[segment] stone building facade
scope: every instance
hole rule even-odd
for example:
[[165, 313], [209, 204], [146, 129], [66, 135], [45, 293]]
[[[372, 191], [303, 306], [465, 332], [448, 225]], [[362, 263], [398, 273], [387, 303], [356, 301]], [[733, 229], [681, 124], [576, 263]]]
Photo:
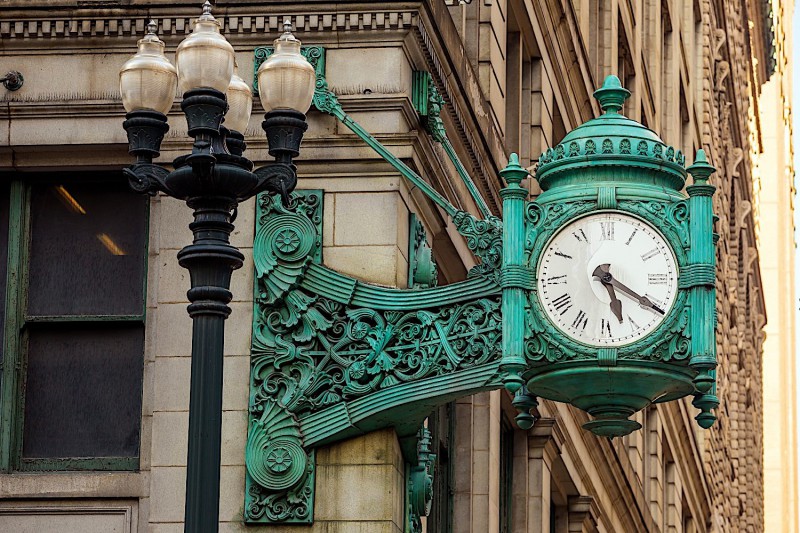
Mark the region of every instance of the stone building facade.
[[[300, 40], [325, 47], [325, 77], [349, 114], [460, 209], [478, 211], [442, 150], [423, 130], [411, 96], [415, 71], [428, 71], [447, 103], [442, 119], [459, 155], [493, 212], [500, 213], [499, 172], [513, 150], [532, 168], [541, 152], [600, 111], [591, 96], [606, 74], [616, 73], [633, 94], [623, 111], [689, 155], [704, 147], [715, 167], [718, 250], [718, 423], [708, 432], [697, 429], [688, 401], [652, 406], [636, 416], [643, 429], [618, 440], [599, 439], [580, 428], [588, 416], [564, 405], [542, 400], [532, 430], [514, 429], [511, 399], [503, 390], [459, 399], [438, 409], [428, 420], [437, 456], [434, 503], [425, 525], [428, 532], [727, 532], [764, 530], [762, 348], [766, 311], [757, 242], [753, 155], [764, 133], [756, 105], [772, 69], [772, 18], [765, 2], [709, 0], [472, 0], [293, 2], [219, 0], [214, 11], [236, 52], [241, 76], [251, 82], [255, 47], [269, 45], [289, 17]], [[116, 75], [152, 17], [172, 54], [200, 11], [197, 1], [13, 0], [0, 4], [1, 72], [20, 70], [26, 81], [19, 91], [0, 90], [0, 186], [7, 242], [3, 244], [4, 348], [0, 408], [0, 529], [10, 531], [181, 531], [183, 517], [191, 326], [185, 310], [189, 275], [177, 265], [176, 252], [190, 241], [190, 210], [165, 195], [146, 200], [126, 191], [119, 170], [129, 163]], [[252, 256], [256, 202], [240, 205], [232, 242], [246, 254], [246, 266], [234, 275], [225, 349], [221, 531], [399, 532], [405, 529], [405, 473], [398, 439], [389, 429], [325, 447], [318, 451], [314, 526], [248, 527], [243, 524], [253, 291]], [[300, 188], [323, 190], [323, 262], [331, 268], [377, 284], [408, 286], [409, 214], [414, 213], [426, 230], [443, 284], [463, 279], [476, 260], [445, 215], [335, 119], [312, 110], [299, 164]], [[189, 149], [185, 123], [176, 102], [160, 161], [168, 162]], [[268, 159], [258, 103], [246, 133], [249, 158], [257, 163]]]
[[757, 240], [763, 275], [763, 287], [768, 319], [765, 331], [763, 369], [764, 413], [766, 428], [764, 438], [765, 531], [798, 531], [798, 472], [796, 366], [795, 300], [795, 246], [792, 226], [786, 222], [794, 217], [794, 160], [791, 95], [792, 66], [790, 60], [792, 52], [791, 21], [792, 2], [773, 2], [773, 9], [776, 14], [775, 33], [775, 72], [762, 89], [759, 101], [759, 110], [762, 132], [754, 183], [757, 211]]

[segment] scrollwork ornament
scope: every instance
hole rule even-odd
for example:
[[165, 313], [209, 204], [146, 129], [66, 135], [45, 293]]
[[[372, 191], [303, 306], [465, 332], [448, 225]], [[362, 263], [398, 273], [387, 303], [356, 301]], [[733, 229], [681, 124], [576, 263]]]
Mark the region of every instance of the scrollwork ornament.
[[258, 405], [257, 409], [250, 408], [259, 417], [251, 421], [245, 451], [246, 463], [248, 504], [245, 510], [245, 520], [253, 524], [266, 521], [304, 523], [310, 522], [313, 512], [313, 482], [314, 466], [313, 455], [307, 453], [302, 446], [302, 439], [296, 420], [289, 411], [272, 399], [268, 399]]
[[502, 222], [498, 218], [491, 216], [480, 221], [466, 212], [459, 210], [453, 218], [457, 231], [466, 238], [468, 248], [480, 259], [481, 263], [472, 269], [468, 275], [472, 276], [493, 273], [499, 268], [502, 260]]
[[530, 264], [533, 268], [539, 252], [549, 236], [569, 219], [591, 210], [594, 206], [593, 202], [583, 201], [566, 203], [560, 202], [541, 204], [535, 201], [527, 204], [525, 212], [526, 228], [526, 240], [525, 245], [526, 251], [530, 256]]
[[165, 183], [165, 179], [169, 173], [168, 170], [158, 165], [150, 163], [138, 163], [129, 168], [123, 169], [123, 173], [128, 179], [129, 185], [135, 192], [144, 193], [154, 196], [160, 191], [171, 193]]
[[434, 466], [436, 457], [431, 451], [431, 432], [426, 428], [421, 428], [417, 435], [418, 442], [417, 459], [417, 464], [410, 467], [407, 479], [407, 508], [409, 532], [414, 533], [422, 533], [421, 517], [429, 516], [433, 499]]

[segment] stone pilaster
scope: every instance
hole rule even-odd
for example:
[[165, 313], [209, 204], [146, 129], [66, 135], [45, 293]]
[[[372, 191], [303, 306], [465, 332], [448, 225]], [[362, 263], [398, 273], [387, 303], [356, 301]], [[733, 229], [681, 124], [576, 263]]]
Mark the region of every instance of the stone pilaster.
[[555, 419], [540, 419], [531, 430], [528, 437], [528, 500], [527, 533], [537, 533], [550, 530], [551, 487], [553, 466], [555, 461], [561, 452], [561, 447], [564, 441], [564, 436], [558, 423]]

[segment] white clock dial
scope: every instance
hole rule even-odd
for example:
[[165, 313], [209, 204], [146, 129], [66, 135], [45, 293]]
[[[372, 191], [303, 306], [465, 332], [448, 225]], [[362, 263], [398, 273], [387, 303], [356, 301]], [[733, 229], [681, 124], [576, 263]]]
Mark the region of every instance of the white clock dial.
[[663, 236], [649, 224], [635, 217], [615, 212], [602, 212], [580, 218], [568, 224], [553, 237], [542, 252], [537, 271], [537, 289], [541, 306], [552, 323], [567, 336], [581, 343], [601, 347], [623, 346], [635, 342], [655, 330], [669, 312], [677, 296], [678, 282], [678, 268], [674, 254]]

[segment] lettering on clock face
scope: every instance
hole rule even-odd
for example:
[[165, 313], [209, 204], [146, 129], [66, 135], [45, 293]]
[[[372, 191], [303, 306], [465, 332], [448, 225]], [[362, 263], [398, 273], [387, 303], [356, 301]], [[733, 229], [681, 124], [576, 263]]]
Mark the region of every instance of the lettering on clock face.
[[623, 346], [634, 342], [652, 333], [667, 316], [677, 296], [678, 267], [673, 252], [661, 233], [641, 219], [617, 212], [602, 212], [577, 219], [560, 230], [546, 246], [541, 255], [537, 273], [537, 290], [541, 307], [549, 319], [560, 331], [576, 341], [593, 346]]

